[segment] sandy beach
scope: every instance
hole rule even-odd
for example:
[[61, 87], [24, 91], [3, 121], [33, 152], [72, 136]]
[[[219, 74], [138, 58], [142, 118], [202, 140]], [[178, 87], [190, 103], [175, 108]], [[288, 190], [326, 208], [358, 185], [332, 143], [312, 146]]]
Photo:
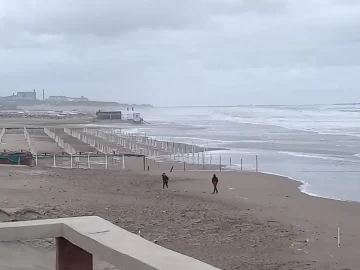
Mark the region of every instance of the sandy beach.
[[[203, 261], [222, 269], [258, 269], [262, 270], [279, 269], [290, 269], [337, 270], [360, 269], [360, 262], [357, 249], [360, 245], [360, 237], [358, 230], [360, 223], [360, 204], [353, 202], [345, 202], [313, 197], [300, 192], [300, 183], [283, 177], [247, 171], [218, 171], [220, 167], [207, 165], [204, 172], [202, 164], [187, 164], [187, 171], [183, 171], [183, 163], [174, 161], [158, 162], [146, 158], [146, 166], [151, 171], [144, 171], [143, 158], [130, 158], [126, 160], [126, 168], [122, 169], [120, 164], [109, 158], [109, 169], [105, 170], [104, 161], [101, 157], [92, 161], [91, 169], [87, 168], [86, 160], [80, 160], [80, 168], [70, 169], [69, 160], [59, 157], [58, 168], [53, 168], [52, 159], [39, 160], [38, 167], [16, 166], [1, 166], [0, 175], [0, 220], [4, 222], [23, 220], [91, 215], [100, 216], [129, 231], [138, 234], [152, 242]], [[0, 269], [53, 269], [55, 254], [53, 238], [21, 242], [0, 244]], [[41, 130], [29, 130], [31, 141], [36, 147], [54, 153], [60, 151], [60, 147]], [[20, 144], [26, 148], [27, 143], [20, 130], [15, 129], [5, 133], [2, 145], [3, 149], [11, 147], [15, 150]], [[64, 140], [75, 148], [84, 149], [85, 143], [62, 132], [57, 132]], [[211, 179], [214, 169], [219, 178], [219, 194], [211, 194], [212, 189]], [[161, 172], [167, 172], [170, 178], [170, 189], [161, 190]], [[95, 269], [116, 269], [104, 262], [95, 260]], [[339, 226], [341, 234], [341, 244], [339, 248], [337, 236]]]
[[[360, 208], [357, 203], [349, 203], [311, 197], [300, 192], [297, 188], [297, 183], [284, 178], [256, 173], [245, 173], [223, 172], [219, 174], [220, 182], [218, 195], [211, 194], [210, 172], [177, 172], [169, 174], [171, 180], [169, 189], [162, 192], [158, 172], [68, 169], [13, 167], [1, 167], [0, 180], [0, 207], [7, 212], [17, 212], [17, 214], [2, 215], [3, 221], [88, 215], [98, 215], [134, 233], [140, 232], [143, 237], [158, 244], [204, 261], [223, 269], [359, 269], [360, 264], [357, 255], [356, 247], [360, 244], [357, 229], [360, 224], [359, 212]], [[51, 257], [54, 253], [52, 241], [45, 240], [27, 241], [26, 245], [36, 249], [47, 249], [46, 254]], [[338, 249], [336, 237], [338, 224], [342, 231], [342, 245]], [[33, 269], [30, 264], [27, 269]]]

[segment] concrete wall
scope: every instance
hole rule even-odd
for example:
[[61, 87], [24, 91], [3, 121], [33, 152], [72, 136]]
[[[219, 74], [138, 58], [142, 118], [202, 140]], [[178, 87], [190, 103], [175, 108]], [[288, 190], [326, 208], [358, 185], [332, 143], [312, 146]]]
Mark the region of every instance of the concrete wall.
[[[94, 217], [84, 217], [18, 222], [0, 223], [0, 241], [7, 241], [24, 240], [44, 238], [57, 238], [57, 269], [91, 269], [89, 262], [92, 258], [91, 254], [115, 266], [125, 270], [152, 270], [156, 269], [163, 270], [216, 270], [217, 268], [190, 257], [167, 249], [146, 240], [137, 235], [131, 233], [101, 218], [92, 216]], [[78, 260], [72, 254], [79, 253]]]

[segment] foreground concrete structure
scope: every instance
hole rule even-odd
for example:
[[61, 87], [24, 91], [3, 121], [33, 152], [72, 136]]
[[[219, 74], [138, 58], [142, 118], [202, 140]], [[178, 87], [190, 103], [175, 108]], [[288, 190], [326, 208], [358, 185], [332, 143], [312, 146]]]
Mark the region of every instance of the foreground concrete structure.
[[56, 270], [93, 270], [93, 255], [100, 259], [124, 270], [152, 270], [156, 269], [163, 270], [181, 270], [185, 269], [190, 270], [214, 270], [219, 269], [195, 259], [159, 246], [125, 230], [99, 217], [94, 216], [90, 217], [81, 217], [19, 222], [10, 222], [0, 223], [0, 241], [8, 241], [25, 240], [45, 238], [56, 238], [57, 247]]

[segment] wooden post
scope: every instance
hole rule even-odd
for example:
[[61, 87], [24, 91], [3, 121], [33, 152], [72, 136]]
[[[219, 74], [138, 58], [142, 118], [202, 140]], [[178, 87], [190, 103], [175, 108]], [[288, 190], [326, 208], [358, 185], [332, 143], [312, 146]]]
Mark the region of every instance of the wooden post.
[[54, 155], [53, 158], [53, 166], [56, 167], [56, 155]]
[[187, 163], [183, 162], [184, 172], [186, 171], [186, 164]]
[[230, 156], [229, 161], [230, 166], [232, 166], [232, 158]]
[[241, 170], [243, 170], [243, 159], [241, 159]]
[[146, 169], [146, 159], [144, 155], [143, 157], [143, 164], [144, 172]]
[[70, 167], [73, 168], [73, 157], [71, 153], [70, 158]]
[[108, 157], [109, 156], [105, 155], [105, 168], [108, 169]]
[[203, 167], [201, 168], [205, 169], [205, 162], [204, 157], [204, 153], [203, 151], [202, 157], [203, 165], [202, 163]]
[[93, 258], [92, 254], [91, 254], [77, 246], [76, 246], [64, 238], [60, 237], [56, 239], [56, 270], [93, 270]]
[[88, 154], [87, 160], [88, 164], [88, 168], [90, 168], [91, 167], [90, 162], [90, 155]]
[[258, 155], [256, 155], [256, 172], [258, 172]]
[[124, 171], [125, 167], [125, 156], [123, 153], [122, 158], [122, 168]]
[[219, 170], [221, 173], [222, 168], [221, 161], [221, 156], [220, 154], [219, 161]]
[[35, 166], [38, 167], [38, 157], [39, 156], [35, 155]]

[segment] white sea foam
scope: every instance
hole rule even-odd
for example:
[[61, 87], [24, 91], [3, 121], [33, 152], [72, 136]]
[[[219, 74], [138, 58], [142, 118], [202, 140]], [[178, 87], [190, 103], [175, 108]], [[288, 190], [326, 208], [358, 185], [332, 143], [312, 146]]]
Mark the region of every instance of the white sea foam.
[[322, 159], [326, 160], [343, 161], [344, 159], [344, 157], [342, 156], [334, 156], [318, 154], [303, 153], [299, 152], [294, 152], [280, 151], [279, 153], [288, 155], [293, 156], [307, 158]]
[[350, 131], [347, 129], [358, 128], [360, 125], [360, 120], [358, 117], [358, 112], [346, 112], [338, 110], [335, 105], [332, 110], [319, 110], [309, 109], [305, 110], [270, 108], [255, 107], [243, 108], [234, 108], [218, 109], [212, 113], [212, 119], [217, 120], [229, 121], [247, 124], [256, 124], [277, 126], [288, 129], [293, 129], [303, 131], [309, 131], [321, 134], [360, 136], [360, 131]]

